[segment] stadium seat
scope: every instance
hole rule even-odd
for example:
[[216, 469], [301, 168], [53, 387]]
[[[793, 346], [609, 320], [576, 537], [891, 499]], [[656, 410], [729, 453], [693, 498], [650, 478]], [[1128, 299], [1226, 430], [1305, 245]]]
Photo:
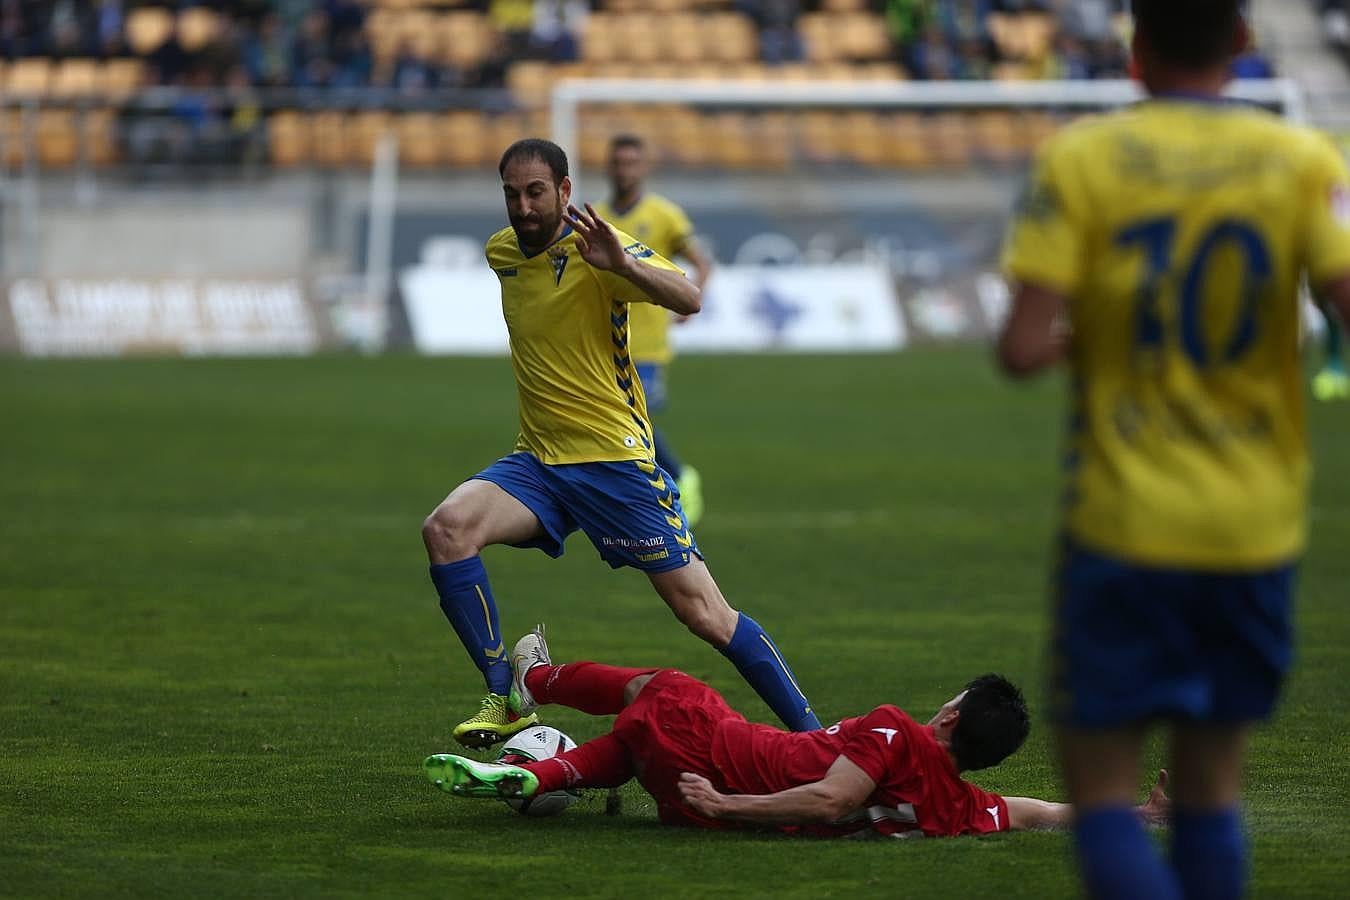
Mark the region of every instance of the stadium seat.
[[266, 121], [269, 157], [273, 165], [287, 168], [300, 166], [310, 162], [310, 131], [306, 119], [298, 112], [291, 110], [282, 110], [272, 114]]
[[727, 168], [738, 169], [750, 168], [755, 161], [754, 138], [746, 114], [736, 111], [722, 111], [711, 115], [708, 127], [712, 141], [712, 161], [716, 164]]
[[310, 138], [310, 155], [314, 162], [324, 167], [340, 167], [348, 165], [351, 161], [349, 130], [346, 114], [335, 111], [324, 111], [312, 115], [309, 120]]
[[831, 13], [847, 13], [865, 11], [868, 5], [867, 0], [823, 0], [820, 4], [820, 8], [825, 11]]
[[98, 74], [100, 93], [111, 99], [120, 99], [129, 96], [141, 87], [145, 74], [145, 64], [141, 60], [128, 58], [111, 59], [103, 63]]
[[923, 115], [912, 112], [902, 112], [885, 115], [883, 122], [883, 130], [885, 137], [883, 160], [886, 165], [904, 170], [923, 170], [931, 167], [934, 162]]
[[753, 163], [755, 167], [768, 170], [786, 170], [792, 161], [791, 144], [790, 117], [787, 113], [778, 111], [764, 112], [757, 116], [753, 126], [754, 132], [751, 145], [754, 156]]
[[377, 146], [385, 134], [393, 131], [395, 124], [390, 114], [379, 110], [370, 110], [356, 113], [349, 124], [349, 163], [361, 166], [370, 166], [374, 160]]
[[51, 85], [51, 92], [55, 97], [70, 98], [86, 98], [99, 93], [99, 67], [96, 61], [91, 59], [68, 59], [58, 64]]
[[974, 114], [975, 149], [978, 156], [988, 163], [1000, 166], [1008, 166], [1020, 161], [1024, 154], [1024, 148], [1018, 134], [1018, 121], [1015, 113], [1005, 110], [984, 110]]
[[698, 62], [706, 58], [705, 34], [702, 21], [698, 16], [691, 14], [673, 14], [666, 19], [664, 25], [663, 43], [666, 58], [673, 62], [682, 63]]
[[[454, 67], [471, 68], [478, 66], [491, 52], [497, 37], [487, 19], [479, 13], [468, 11], [460, 11], [447, 14], [440, 21], [437, 42], [444, 59]], [[428, 46], [429, 55], [436, 55], [436, 46]]]
[[61, 169], [70, 168], [75, 164], [78, 156], [78, 138], [74, 113], [68, 110], [58, 109], [43, 109], [39, 115], [37, 136], [39, 160], [44, 167]]
[[[430, 60], [436, 59], [441, 55], [445, 33], [450, 29], [450, 24], [446, 19], [428, 11], [419, 9], [403, 13], [399, 19], [399, 39], [400, 45], [409, 47], [415, 55]], [[477, 16], [469, 12], [468, 16]], [[459, 17], [465, 14], [454, 14]]]
[[842, 121], [841, 114], [835, 112], [822, 110], [809, 110], [799, 115], [796, 122], [797, 142], [806, 158], [816, 163], [832, 163], [837, 161], [841, 155], [841, 148], [847, 146], [851, 139], [842, 129]]
[[524, 107], [534, 107], [543, 105], [548, 102], [554, 77], [554, 70], [547, 62], [523, 60], [512, 64], [506, 73], [506, 85], [516, 103]]
[[588, 17], [583, 28], [581, 43], [581, 58], [588, 62], [608, 62], [619, 58], [619, 49], [617, 45], [615, 30], [616, 17], [608, 14], [596, 13]]
[[373, 10], [365, 19], [364, 31], [370, 45], [372, 57], [379, 64], [387, 64], [394, 59], [398, 51], [401, 30], [400, 23], [401, 12], [384, 9]]
[[153, 6], [139, 6], [129, 11], [126, 15], [124, 31], [128, 45], [137, 56], [148, 56], [161, 47], [174, 32], [175, 24], [174, 16], [169, 9]]
[[615, 57], [628, 62], [646, 64], [654, 63], [665, 55], [665, 23], [661, 21], [664, 17], [655, 18], [642, 14], [626, 14], [618, 17], [614, 25]]
[[709, 57], [730, 63], [745, 62], [759, 58], [759, 36], [752, 22], [745, 16], [734, 13], [716, 13], [707, 17], [708, 23], [706, 30], [707, 40], [711, 43]]
[[841, 126], [847, 139], [842, 148], [849, 159], [861, 164], [871, 166], [882, 166], [886, 161], [886, 138], [877, 114], [869, 110], [852, 110], [844, 113], [841, 118]]
[[439, 116], [431, 113], [404, 113], [397, 118], [395, 130], [399, 141], [399, 160], [402, 165], [411, 168], [434, 168], [442, 164]]
[[959, 112], [942, 112], [934, 115], [928, 120], [928, 130], [935, 163], [948, 168], [959, 168], [969, 165], [973, 150], [970, 119], [967, 113]]
[[21, 167], [25, 158], [25, 139], [23, 125], [23, 111], [16, 109], [0, 109], [0, 165], [7, 169], [13, 170]]
[[41, 57], [15, 59], [8, 67], [5, 89], [5, 93], [12, 95], [19, 95], [27, 97], [39, 97], [49, 93], [52, 81], [52, 65], [49, 59]]
[[881, 60], [891, 55], [891, 43], [884, 22], [880, 16], [866, 13], [854, 13], [842, 17], [838, 27], [837, 38], [842, 54], [851, 60], [858, 61]]
[[85, 158], [88, 163], [97, 167], [108, 166], [118, 160], [117, 130], [117, 116], [113, 110], [104, 108], [83, 111], [82, 117], [76, 120], [83, 137]]
[[464, 168], [479, 167], [485, 163], [490, 153], [484, 126], [484, 118], [479, 112], [453, 111], [443, 117], [441, 127], [441, 138], [444, 148], [444, 159], [449, 165]]
[[804, 45], [806, 59], [812, 62], [830, 62], [839, 58], [841, 54], [839, 30], [833, 16], [823, 13], [803, 14], [798, 21], [798, 29]]

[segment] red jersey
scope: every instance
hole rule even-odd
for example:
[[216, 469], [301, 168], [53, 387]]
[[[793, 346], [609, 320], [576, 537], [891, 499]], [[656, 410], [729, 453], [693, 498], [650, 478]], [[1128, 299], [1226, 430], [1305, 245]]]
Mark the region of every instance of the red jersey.
[[865, 772], [877, 784], [864, 809], [834, 824], [801, 828], [808, 833], [831, 837], [872, 830], [894, 837], [973, 835], [1007, 830], [1009, 817], [1005, 800], [962, 779], [945, 749], [936, 740], [931, 727], [920, 725], [895, 706], [883, 705], [860, 717], [847, 719], [826, 729], [794, 734], [732, 717], [720, 722], [712, 742], [712, 759], [728, 792], [766, 794], [822, 780], [830, 767], [841, 754]]

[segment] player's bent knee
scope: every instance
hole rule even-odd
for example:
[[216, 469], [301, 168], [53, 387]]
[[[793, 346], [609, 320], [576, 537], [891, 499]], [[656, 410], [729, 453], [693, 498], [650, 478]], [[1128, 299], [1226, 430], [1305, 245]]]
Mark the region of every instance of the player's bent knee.
[[428, 552], [434, 559], [440, 557], [453, 557], [462, 558], [472, 555], [482, 548], [476, 544], [470, 523], [452, 505], [442, 504], [425, 519], [422, 528], [422, 537]]
[[676, 609], [676, 615], [680, 620], [692, 633], [716, 647], [723, 647], [730, 642], [735, 629], [736, 613], [728, 608], [718, 608], [712, 604], [700, 601], [696, 601], [686, 605], [681, 609]]

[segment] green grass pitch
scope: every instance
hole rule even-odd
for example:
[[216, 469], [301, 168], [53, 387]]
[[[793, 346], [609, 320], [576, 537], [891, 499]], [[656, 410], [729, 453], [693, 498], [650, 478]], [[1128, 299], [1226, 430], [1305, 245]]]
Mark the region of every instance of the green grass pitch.
[[[528, 820], [495, 803], [460, 801], [433, 790], [418, 771], [425, 754], [452, 749], [448, 730], [479, 698], [482, 686], [439, 612], [418, 536], [422, 517], [459, 481], [510, 449], [516, 423], [513, 386], [507, 361], [332, 357], [293, 361], [0, 361], [0, 895], [15, 897], [479, 896], [537, 892], [553, 896], [754, 896], [1071, 897], [1067, 835], [1044, 833], [923, 842], [820, 842], [663, 829], [637, 786], [625, 788], [623, 815], [607, 818], [599, 795], [550, 820]], [[974, 674], [994, 668], [1023, 683], [1038, 710], [1031, 739], [1019, 755], [977, 779], [992, 791], [1053, 797], [1061, 793], [1039, 711], [1061, 390], [1055, 378], [1029, 388], [1001, 384], [981, 350], [845, 358], [687, 358], [676, 365], [667, 430], [705, 478], [709, 514], [697, 534], [726, 596], [773, 632], [825, 721], [892, 701], [923, 718]], [[1278, 719], [1256, 737], [1248, 780], [1257, 896], [1341, 897], [1350, 878], [1350, 708], [1350, 405], [1311, 408], [1317, 462], [1313, 544], [1301, 577], [1299, 665]], [[682, 630], [635, 571], [611, 572], [579, 534], [562, 560], [500, 547], [485, 552], [508, 639], [544, 620], [556, 657], [679, 667], [709, 680], [753, 718], [770, 716], [722, 657]], [[582, 741], [608, 724], [563, 710], [546, 719]]]

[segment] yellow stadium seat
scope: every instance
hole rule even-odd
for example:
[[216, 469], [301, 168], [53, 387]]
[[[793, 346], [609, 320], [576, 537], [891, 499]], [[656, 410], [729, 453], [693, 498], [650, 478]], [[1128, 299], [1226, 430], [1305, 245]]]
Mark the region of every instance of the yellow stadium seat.
[[399, 45], [409, 47], [413, 53], [424, 59], [433, 60], [439, 57], [444, 41], [443, 36], [451, 25], [446, 19], [428, 11], [419, 9], [402, 13], [398, 20], [398, 35]]
[[303, 165], [309, 161], [311, 135], [305, 116], [293, 110], [282, 110], [272, 114], [266, 121], [269, 158], [274, 166], [290, 168]]
[[607, 62], [619, 58], [620, 52], [616, 39], [615, 16], [596, 12], [586, 19], [581, 39], [581, 51], [582, 59], [588, 62]]
[[508, 70], [506, 76], [506, 84], [517, 104], [527, 107], [542, 106], [548, 102], [553, 82], [552, 67], [546, 62], [524, 60], [513, 63]]
[[699, 16], [691, 14], [675, 14], [666, 18], [664, 24], [663, 42], [666, 58], [673, 62], [685, 63], [698, 62], [706, 58], [708, 49], [706, 42], [702, 20]]
[[356, 113], [349, 122], [350, 162], [367, 167], [373, 163], [377, 147], [384, 135], [394, 131], [396, 125], [388, 112], [373, 110]]
[[471, 68], [480, 64], [491, 53], [496, 36], [487, 19], [480, 14], [468, 11], [451, 12], [442, 18], [438, 38], [438, 43], [443, 52], [444, 59], [451, 64], [463, 68]]
[[754, 155], [754, 167], [771, 170], [785, 170], [791, 165], [791, 145], [790, 118], [787, 113], [779, 111], [770, 111], [759, 114], [752, 130], [752, 148]]
[[858, 163], [871, 166], [879, 166], [885, 164], [887, 151], [886, 140], [878, 113], [868, 110], [856, 110], [844, 113], [840, 124], [848, 139], [844, 147], [847, 156]]
[[39, 159], [43, 166], [49, 168], [68, 168], [74, 165], [78, 156], [78, 138], [74, 113], [68, 110], [46, 109], [39, 114], [37, 139]]
[[48, 58], [20, 58], [10, 64], [7, 72], [6, 93], [13, 95], [32, 96], [43, 96], [51, 89], [52, 79], [52, 64]]
[[317, 164], [328, 167], [340, 167], [348, 165], [351, 161], [349, 126], [346, 115], [335, 111], [318, 112], [309, 118], [311, 157]]
[[99, 71], [97, 61], [90, 59], [68, 59], [58, 64], [51, 85], [51, 92], [54, 96], [68, 98], [89, 97], [99, 92]]
[[839, 58], [841, 54], [839, 29], [832, 15], [821, 13], [803, 14], [798, 21], [798, 30], [803, 42], [806, 58], [812, 62], [829, 62]]
[[997, 165], [1010, 165], [1021, 160], [1023, 156], [1023, 147], [1019, 137], [1018, 121], [1015, 113], [1005, 110], [986, 110], [974, 114], [975, 148], [980, 157]]
[[0, 164], [9, 169], [17, 169], [21, 167], [25, 158], [25, 138], [21, 111], [16, 109], [0, 110]]
[[126, 58], [121, 59], [111, 59], [102, 64], [98, 77], [99, 90], [109, 98], [117, 99], [129, 96], [142, 86], [144, 79], [145, 65], [141, 60]]
[[820, 110], [808, 110], [797, 118], [798, 143], [807, 158], [815, 162], [832, 162], [838, 159], [841, 154], [841, 148], [847, 145], [850, 139], [842, 130], [841, 114]]
[[929, 132], [935, 159], [942, 166], [952, 168], [960, 168], [968, 165], [972, 157], [973, 143], [969, 118], [967, 113], [957, 112], [945, 112], [934, 115], [929, 122]]
[[450, 166], [467, 168], [478, 167], [483, 164], [490, 153], [483, 115], [477, 112], [455, 111], [445, 115], [442, 120], [441, 137], [444, 147], [444, 159]]
[[845, 13], [865, 11], [867, 4], [867, 0], [822, 0], [820, 5], [823, 10], [833, 13]]
[[887, 115], [883, 130], [885, 135], [884, 160], [886, 165], [905, 170], [922, 170], [930, 167], [933, 163], [925, 121], [921, 114], [908, 112]]
[[747, 17], [733, 13], [717, 13], [708, 16], [707, 40], [711, 45], [711, 57], [726, 62], [746, 62], [759, 59], [758, 33], [753, 24]]
[[439, 166], [442, 160], [439, 123], [437, 115], [429, 113], [404, 113], [397, 118], [396, 131], [399, 142], [399, 159], [401, 164], [410, 168], [433, 168]]
[[884, 22], [880, 16], [866, 13], [853, 13], [842, 18], [837, 36], [842, 53], [851, 60], [860, 61], [881, 60], [891, 55], [891, 42]]
[[128, 45], [138, 56], [147, 56], [160, 48], [174, 32], [175, 24], [174, 16], [170, 10], [162, 7], [148, 6], [140, 6], [129, 11], [126, 15], [124, 30]]
[[117, 133], [117, 116], [113, 110], [102, 109], [85, 110], [81, 124], [85, 146], [85, 158], [89, 164], [100, 167], [108, 166], [118, 160]]

